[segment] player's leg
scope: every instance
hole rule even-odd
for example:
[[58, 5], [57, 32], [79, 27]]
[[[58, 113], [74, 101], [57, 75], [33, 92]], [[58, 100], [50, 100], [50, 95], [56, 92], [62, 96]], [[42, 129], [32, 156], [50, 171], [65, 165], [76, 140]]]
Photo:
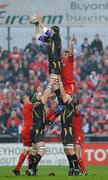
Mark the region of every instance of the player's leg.
[[74, 118], [72, 122], [73, 122], [72, 125], [74, 133], [74, 140], [75, 150], [77, 157], [78, 162], [81, 170], [82, 174], [86, 174], [85, 175], [87, 174], [86, 169], [84, 162], [82, 158], [82, 150], [84, 142], [84, 137], [83, 133], [81, 129], [81, 114], [79, 110], [78, 109], [77, 107], [75, 110], [76, 112]]
[[33, 143], [32, 150], [29, 158], [30, 158], [31, 165], [30, 166], [30, 170], [28, 171], [28, 175], [32, 176], [36, 175], [38, 163], [39, 163], [42, 157], [45, 153], [45, 149], [44, 138], [44, 131], [42, 128], [41, 130], [37, 128], [32, 128], [30, 132], [32, 141]]
[[33, 143], [33, 148], [32, 146], [33, 150], [33, 151], [31, 155], [30, 154], [30, 158], [32, 162], [28, 175], [38, 175], [36, 174], [37, 170], [37, 167], [41, 159], [45, 153], [45, 144], [42, 140], [41, 142]]
[[20, 169], [25, 160], [29, 153], [30, 149], [32, 145], [32, 143], [29, 135], [30, 129], [27, 129], [23, 128], [21, 132], [21, 136], [23, 144], [23, 150], [20, 154], [18, 161], [14, 170], [13, 169], [13, 173], [17, 176], [18, 175], [20, 175]]
[[67, 97], [69, 97], [66, 93], [65, 88], [64, 90], [63, 84], [61, 80], [61, 77], [60, 80], [60, 88], [63, 99], [64, 103], [69, 102], [70, 102], [70, 98]]
[[60, 105], [64, 105], [63, 99], [62, 96], [60, 89], [59, 80], [59, 75], [55, 74], [50, 74], [51, 84], [52, 88], [53, 86], [53, 91], [55, 92], [57, 99]]
[[51, 85], [53, 89], [53, 90], [55, 93], [57, 98], [60, 105], [63, 105], [65, 103], [63, 101], [61, 92], [60, 87], [60, 78], [61, 68], [61, 64], [60, 60], [55, 60], [57, 61], [53, 61], [49, 63], [49, 69], [50, 79]]
[[82, 174], [83, 175], [87, 175], [87, 172], [85, 164], [82, 158], [82, 145], [80, 144], [75, 144], [74, 148], [75, 146], [75, 152], [77, 156], [78, 163], [80, 167]]
[[[45, 120], [45, 112], [43, 107], [39, 108], [35, 107], [33, 109], [33, 121], [34, 123], [30, 131], [30, 135], [32, 142], [33, 145], [32, 149], [33, 147], [32, 151], [33, 150], [30, 156], [31, 165], [28, 175], [32, 176], [36, 175], [36, 172], [38, 164], [40, 161], [45, 152], [44, 138], [44, 134]], [[36, 119], [36, 124], [35, 122]]]
[[64, 151], [66, 155], [69, 162], [69, 174], [68, 174], [69, 176], [78, 175], [79, 173], [79, 166], [77, 161], [77, 157], [74, 150], [74, 145], [73, 132], [71, 124], [71, 120], [74, 114], [74, 108], [72, 104], [68, 104], [65, 108], [61, 116], [62, 130], [61, 132], [62, 142], [64, 146]]
[[20, 175], [20, 169], [25, 160], [29, 153], [29, 148], [31, 147], [25, 146], [24, 147], [24, 148], [22, 152], [20, 154], [18, 161], [14, 170], [13, 169], [13, 173], [17, 176]]
[[45, 104], [50, 96], [50, 95], [52, 91], [52, 87], [50, 82], [49, 82], [46, 89], [45, 89], [44, 93], [41, 98], [42, 103]]

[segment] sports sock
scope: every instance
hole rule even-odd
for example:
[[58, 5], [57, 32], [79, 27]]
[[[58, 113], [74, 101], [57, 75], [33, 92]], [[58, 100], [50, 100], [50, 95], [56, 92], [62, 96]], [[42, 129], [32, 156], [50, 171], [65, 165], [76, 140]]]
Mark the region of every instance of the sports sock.
[[67, 155], [67, 156], [69, 163], [69, 167], [70, 169], [74, 168], [75, 169], [79, 169], [79, 167], [76, 154], [72, 154], [74, 155]]
[[33, 162], [31, 169], [33, 169], [35, 171], [38, 164], [41, 159], [42, 156], [40, 154], [36, 154], [34, 157]]
[[86, 172], [86, 168], [83, 160], [81, 157], [77, 157], [77, 160], [82, 172]]
[[17, 170], [15, 171], [20, 171], [21, 166], [23, 163], [27, 155], [27, 153], [22, 152], [20, 155], [20, 156], [15, 169]]

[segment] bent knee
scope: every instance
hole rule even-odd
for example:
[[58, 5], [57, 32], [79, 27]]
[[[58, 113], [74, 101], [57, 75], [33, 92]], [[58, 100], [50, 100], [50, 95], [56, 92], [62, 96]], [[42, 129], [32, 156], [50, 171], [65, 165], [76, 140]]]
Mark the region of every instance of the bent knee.
[[38, 146], [37, 149], [37, 153], [41, 155], [42, 157], [45, 153], [45, 146]]

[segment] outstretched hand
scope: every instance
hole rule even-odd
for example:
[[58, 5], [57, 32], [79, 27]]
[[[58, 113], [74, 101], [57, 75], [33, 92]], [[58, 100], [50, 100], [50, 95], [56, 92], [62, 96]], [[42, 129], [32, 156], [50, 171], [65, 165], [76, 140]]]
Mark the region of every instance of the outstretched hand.
[[39, 23], [42, 23], [42, 16], [38, 15], [37, 18]]
[[34, 15], [30, 17], [30, 22], [31, 24], [35, 24], [36, 26], [40, 26], [38, 25], [42, 24], [42, 16], [36, 15]]
[[74, 34], [71, 34], [70, 43], [71, 44], [73, 45], [74, 44], [75, 36]]

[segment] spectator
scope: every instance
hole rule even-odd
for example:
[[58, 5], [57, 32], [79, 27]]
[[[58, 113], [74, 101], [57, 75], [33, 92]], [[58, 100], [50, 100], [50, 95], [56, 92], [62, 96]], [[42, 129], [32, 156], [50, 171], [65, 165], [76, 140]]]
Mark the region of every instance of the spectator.
[[[7, 127], [10, 128], [12, 119], [10, 114], [15, 114], [14, 119], [18, 119], [16, 124], [17, 126], [21, 125], [21, 119], [22, 119], [20, 111], [21, 111], [20, 96], [22, 90], [29, 92], [37, 90], [38, 93], [43, 92], [45, 88], [48, 81], [48, 72], [47, 55], [46, 46], [38, 45], [38, 51], [33, 51], [28, 48], [23, 52], [23, 50], [20, 50], [16, 47], [11, 53], [1, 47], [0, 50], [0, 111], [0, 127], [1, 133], [7, 133]], [[75, 47], [76, 57], [74, 65], [75, 72], [74, 73], [75, 77], [78, 81], [78, 85], [81, 96], [81, 100], [80, 104], [81, 108], [81, 112], [83, 119], [83, 129], [85, 133], [99, 134], [100, 133], [107, 134], [107, 128], [108, 120], [107, 116], [108, 112], [108, 69], [108, 46], [103, 50], [103, 54], [104, 55], [100, 54], [100, 50], [96, 49], [89, 54], [88, 51], [89, 44], [87, 39], [85, 39], [86, 43], [82, 42], [84, 47], [81, 53], [81, 48], [78, 43], [76, 38], [76, 43]], [[59, 128], [60, 124], [58, 119], [57, 119], [55, 129], [53, 128], [49, 130], [47, 129], [45, 133], [47, 135], [53, 135], [54, 136], [59, 135], [60, 128]], [[48, 101], [47, 110], [55, 101]], [[33, 46], [37, 45], [36, 39]], [[99, 119], [98, 115], [101, 117]], [[58, 129], [56, 129], [57, 125]]]
[[[18, 126], [16, 124], [15, 120], [11, 120], [11, 122], [9, 128], [7, 129], [7, 133], [13, 137], [18, 137]], [[13, 139], [12, 138], [12, 140], [13, 140]]]
[[33, 37], [30, 43], [25, 47], [24, 52], [24, 53], [29, 55], [29, 53], [32, 58], [36, 56], [39, 50], [39, 47], [36, 41], [36, 39], [37, 38]]
[[81, 51], [83, 52], [86, 47], [87, 50], [89, 55], [91, 52], [91, 50], [90, 45], [88, 41], [88, 39], [89, 38], [85, 37], [82, 44], [81, 45]]
[[[16, 124], [14, 125], [18, 127], [19, 126], [21, 122], [20, 123], [20, 119], [17, 118], [16, 111], [12, 111], [9, 118], [8, 117], [7, 124], [7, 128], [10, 128], [12, 124], [12, 128], [14, 124]], [[13, 123], [13, 121], [14, 121], [14, 122]]]
[[101, 56], [103, 53], [103, 44], [101, 40], [100, 39], [100, 38], [99, 34], [95, 34], [94, 40], [92, 41], [91, 46], [91, 47], [93, 54], [95, 50], [98, 50]]

